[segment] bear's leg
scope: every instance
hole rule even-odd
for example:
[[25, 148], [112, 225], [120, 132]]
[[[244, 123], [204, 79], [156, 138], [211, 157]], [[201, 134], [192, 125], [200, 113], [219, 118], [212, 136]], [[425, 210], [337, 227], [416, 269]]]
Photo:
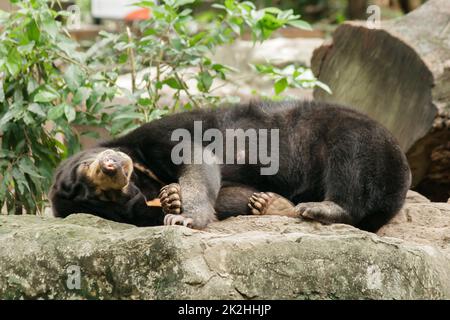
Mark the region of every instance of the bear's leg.
[[255, 192], [250, 198], [248, 204], [249, 209], [253, 215], [277, 215], [293, 217], [298, 217], [299, 213], [295, 209], [295, 207], [293, 203], [287, 199], [275, 193], [269, 192]]
[[351, 223], [351, 216], [340, 206], [332, 201], [314, 202], [301, 203], [295, 206], [291, 201], [275, 193], [269, 192], [259, 192], [252, 195], [248, 204], [251, 210], [251, 213], [255, 215], [278, 215], [292, 217], [301, 217], [321, 222], [326, 224], [335, 223]]
[[363, 193], [366, 188], [364, 180], [370, 170], [366, 169], [367, 163], [360, 160], [361, 157], [359, 149], [358, 141], [353, 141], [350, 136], [329, 150], [329, 157], [325, 165], [323, 172], [322, 184], [324, 191], [324, 200], [321, 202], [310, 202], [300, 203], [296, 205], [296, 209], [301, 217], [321, 222], [326, 224], [339, 223], [354, 225], [359, 222], [359, 217], [364, 210], [366, 198]]
[[[174, 213], [167, 213], [164, 219], [164, 225], [173, 225], [178, 224], [198, 229], [206, 227], [209, 223], [217, 220], [216, 213], [214, 208], [221, 185], [221, 176], [220, 167], [214, 160], [214, 155], [211, 153], [208, 157], [209, 161], [204, 161], [199, 164], [185, 164], [180, 169], [180, 174], [178, 178], [178, 184], [169, 185], [166, 193], [162, 191], [162, 197], [169, 202], [164, 204], [165, 210]], [[202, 152], [205, 158], [207, 152], [200, 146], [194, 145], [194, 155], [198, 147], [197, 152]], [[180, 202], [180, 214], [175, 213], [178, 212], [176, 195], [178, 195]], [[175, 189], [174, 193], [169, 191], [173, 189]]]
[[215, 205], [216, 214], [218, 219], [221, 220], [234, 216], [252, 214], [248, 206], [249, 200], [253, 194], [258, 190], [249, 186], [241, 185], [225, 185], [220, 190]]

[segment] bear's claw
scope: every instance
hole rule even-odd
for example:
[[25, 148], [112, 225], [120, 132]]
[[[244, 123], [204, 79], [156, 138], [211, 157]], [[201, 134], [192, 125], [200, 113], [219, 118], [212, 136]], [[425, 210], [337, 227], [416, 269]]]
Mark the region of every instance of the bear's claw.
[[186, 227], [192, 227], [193, 223], [193, 219], [191, 218], [186, 217], [182, 215], [168, 214], [167, 214], [164, 219], [164, 225], [182, 225]]
[[180, 185], [176, 183], [172, 183], [163, 187], [160, 192], [159, 197], [161, 204], [162, 209], [165, 214], [170, 214], [177, 215], [181, 214], [182, 210], [181, 192]]

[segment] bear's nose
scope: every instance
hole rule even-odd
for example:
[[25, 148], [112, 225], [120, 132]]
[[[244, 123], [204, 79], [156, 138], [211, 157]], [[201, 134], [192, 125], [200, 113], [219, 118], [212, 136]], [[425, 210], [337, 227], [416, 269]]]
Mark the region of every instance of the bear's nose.
[[110, 176], [116, 174], [118, 166], [117, 162], [113, 159], [109, 158], [107, 159], [105, 159], [102, 163], [102, 167], [101, 165], [102, 172]]

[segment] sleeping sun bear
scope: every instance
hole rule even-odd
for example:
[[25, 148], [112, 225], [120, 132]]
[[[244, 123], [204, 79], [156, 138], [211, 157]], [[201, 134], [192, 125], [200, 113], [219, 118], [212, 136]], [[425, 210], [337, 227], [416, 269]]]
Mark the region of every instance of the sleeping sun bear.
[[[393, 217], [402, 207], [412, 179], [406, 157], [393, 137], [384, 127], [364, 115], [345, 107], [320, 102], [290, 101], [286, 102], [259, 102], [207, 110], [197, 110], [175, 114], [150, 122], [119, 138], [100, 143], [97, 147], [83, 151], [64, 161], [56, 171], [50, 197], [55, 217], [64, 217], [73, 213], [90, 213], [112, 220], [141, 226], [170, 225], [179, 224], [199, 229], [214, 221], [237, 215], [281, 215], [304, 218], [325, 223], [346, 223], [368, 231], [376, 231]], [[193, 138], [182, 142], [191, 149], [180, 148], [181, 137]], [[159, 199], [160, 205], [149, 205], [149, 201]], [[195, 158], [199, 155], [210, 157], [208, 161]], [[229, 142], [241, 141], [230, 148]], [[235, 134], [229, 139], [229, 132]], [[214, 139], [214, 148], [210, 148]]]

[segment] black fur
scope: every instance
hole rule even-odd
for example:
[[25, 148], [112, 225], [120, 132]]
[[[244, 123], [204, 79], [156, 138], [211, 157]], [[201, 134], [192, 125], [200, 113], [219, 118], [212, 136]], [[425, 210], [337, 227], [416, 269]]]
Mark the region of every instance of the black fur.
[[[340, 214], [329, 221], [347, 223], [369, 231], [376, 231], [397, 213], [403, 205], [411, 178], [406, 158], [392, 135], [382, 126], [364, 115], [345, 107], [319, 102], [307, 102], [294, 101], [274, 103], [263, 102], [211, 110], [199, 110], [172, 115], [146, 124], [124, 136], [101, 144], [101, 148], [116, 148], [126, 153], [135, 161], [150, 169], [166, 184], [177, 182], [181, 185], [183, 213], [194, 220], [193, 226], [200, 229], [217, 218], [222, 219], [233, 215], [248, 214], [247, 206], [248, 198], [253, 192], [262, 191], [276, 192], [296, 204], [326, 201], [337, 204]], [[171, 140], [171, 131], [183, 127], [192, 132], [193, 121], [202, 121], [203, 129], [216, 128], [220, 130], [241, 128], [245, 129], [280, 129], [279, 172], [275, 175], [260, 175], [261, 164], [225, 165], [174, 165], [171, 160], [171, 151], [177, 142]], [[148, 200], [156, 197], [162, 185], [138, 171], [132, 178], [133, 184]], [[66, 198], [65, 211], [95, 212], [107, 218], [114, 206], [95, 205], [90, 209], [91, 203], [74, 202]], [[78, 155], [64, 164], [58, 171], [56, 180], [77, 180], [69, 172]], [[125, 222], [143, 225], [133, 214], [127, 213], [127, 217], [120, 217]], [[58, 199], [60, 191], [57, 187], [53, 192], [52, 201], [54, 206], [61, 206]], [[150, 225], [159, 224], [161, 219], [158, 213]], [[141, 205], [143, 212], [148, 210]]]

